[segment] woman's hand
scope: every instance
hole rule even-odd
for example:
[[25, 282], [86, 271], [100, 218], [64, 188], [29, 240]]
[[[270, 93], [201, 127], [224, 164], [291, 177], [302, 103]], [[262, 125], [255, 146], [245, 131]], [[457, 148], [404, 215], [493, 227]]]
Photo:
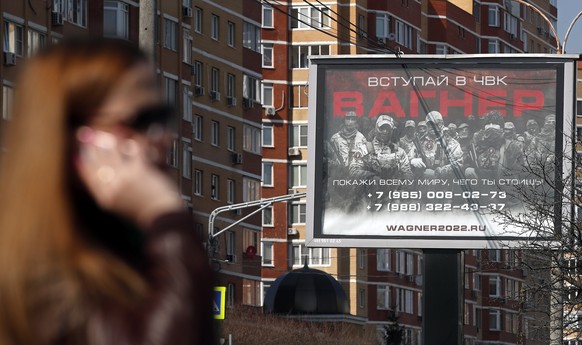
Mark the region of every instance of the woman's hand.
[[79, 143], [79, 158], [76, 163], [77, 171], [80, 178], [100, 206], [105, 209], [125, 217], [143, 227], [147, 228], [155, 218], [165, 213], [180, 210], [184, 207], [175, 185], [166, 175], [147, 158], [148, 152], [148, 145], [145, 141], [141, 142], [133, 138], [125, 138], [116, 134], [85, 127], [81, 127], [77, 132], [77, 139]]

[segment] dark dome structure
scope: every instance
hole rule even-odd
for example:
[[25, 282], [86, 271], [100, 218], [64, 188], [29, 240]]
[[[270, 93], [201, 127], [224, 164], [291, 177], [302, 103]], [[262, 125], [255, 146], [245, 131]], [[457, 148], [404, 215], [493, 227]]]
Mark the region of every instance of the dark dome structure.
[[267, 292], [265, 297], [263, 309], [265, 313], [282, 314], [349, 314], [349, 307], [345, 292], [340, 284], [329, 274], [323, 271], [309, 268], [306, 264], [303, 268], [290, 271], [276, 279]]

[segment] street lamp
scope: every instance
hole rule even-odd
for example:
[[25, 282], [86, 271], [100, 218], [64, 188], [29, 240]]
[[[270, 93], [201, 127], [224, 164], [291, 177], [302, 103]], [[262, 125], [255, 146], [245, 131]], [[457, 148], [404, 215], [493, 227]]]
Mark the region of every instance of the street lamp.
[[582, 12], [581, 10], [572, 21], [569, 26], [565, 35], [562, 46], [562, 53], [565, 53], [565, 48], [567, 41], [567, 40], [572, 29], [577, 20], [582, 16]]

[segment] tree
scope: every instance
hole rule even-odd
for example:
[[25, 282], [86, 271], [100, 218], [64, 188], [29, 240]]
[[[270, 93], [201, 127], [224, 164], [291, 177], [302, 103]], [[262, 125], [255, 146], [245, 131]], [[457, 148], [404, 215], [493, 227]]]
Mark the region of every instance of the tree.
[[385, 326], [384, 327], [384, 345], [399, 345], [403, 344], [404, 332], [404, 327], [398, 323], [398, 317], [394, 312], [389, 318], [390, 324]]
[[575, 154], [575, 148], [580, 147], [580, 142], [574, 142], [572, 135], [564, 135], [566, 149], [555, 152], [555, 136], [546, 140], [540, 135], [525, 147], [521, 170], [508, 172], [520, 182], [505, 189], [508, 205], [517, 204], [521, 207], [510, 207], [494, 211], [495, 221], [511, 232], [517, 231], [527, 239], [520, 243], [518, 247], [522, 258], [521, 267], [527, 275], [519, 297], [522, 306], [521, 311], [532, 316], [531, 320], [547, 320], [536, 325], [530, 324], [529, 330], [549, 335], [549, 344], [562, 344], [562, 339], [580, 335], [578, 315], [582, 307], [582, 214], [577, 209], [582, 206], [582, 184], [577, 183], [577, 178], [582, 176], [579, 163]]

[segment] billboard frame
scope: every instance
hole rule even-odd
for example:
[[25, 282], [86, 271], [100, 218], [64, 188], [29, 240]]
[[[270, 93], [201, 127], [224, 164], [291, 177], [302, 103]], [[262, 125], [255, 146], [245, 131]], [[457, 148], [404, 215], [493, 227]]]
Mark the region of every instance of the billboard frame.
[[[306, 245], [310, 247], [421, 248], [466, 249], [500, 248], [501, 244], [513, 246], [528, 239], [523, 237], [499, 235], [472, 237], [462, 235], [454, 236], [440, 236], [436, 235], [412, 236], [366, 234], [350, 234], [324, 233], [322, 229], [324, 211], [323, 192], [327, 188], [322, 182], [323, 158], [323, 133], [328, 114], [324, 114], [325, 102], [325, 72], [336, 70], [379, 70], [401, 65], [405, 71], [409, 66], [440, 69], [451, 67], [466, 67], [507, 69], [514, 64], [525, 65], [529, 68], [542, 67], [556, 70], [556, 100], [563, 99], [554, 106], [557, 120], [556, 139], [557, 147], [568, 155], [569, 149], [566, 137], [572, 135], [575, 125], [575, 85], [576, 61], [579, 55], [519, 54], [480, 54], [478, 55], [413, 55], [404, 57], [392, 55], [320, 56], [310, 58], [309, 83], [309, 98], [308, 117], [309, 121], [308, 136], [308, 163], [306, 237]], [[556, 174], [562, 174], [570, 167], [562, 161], [560, 171]], [[554, 224], [558, 229], [562, 224]]]

